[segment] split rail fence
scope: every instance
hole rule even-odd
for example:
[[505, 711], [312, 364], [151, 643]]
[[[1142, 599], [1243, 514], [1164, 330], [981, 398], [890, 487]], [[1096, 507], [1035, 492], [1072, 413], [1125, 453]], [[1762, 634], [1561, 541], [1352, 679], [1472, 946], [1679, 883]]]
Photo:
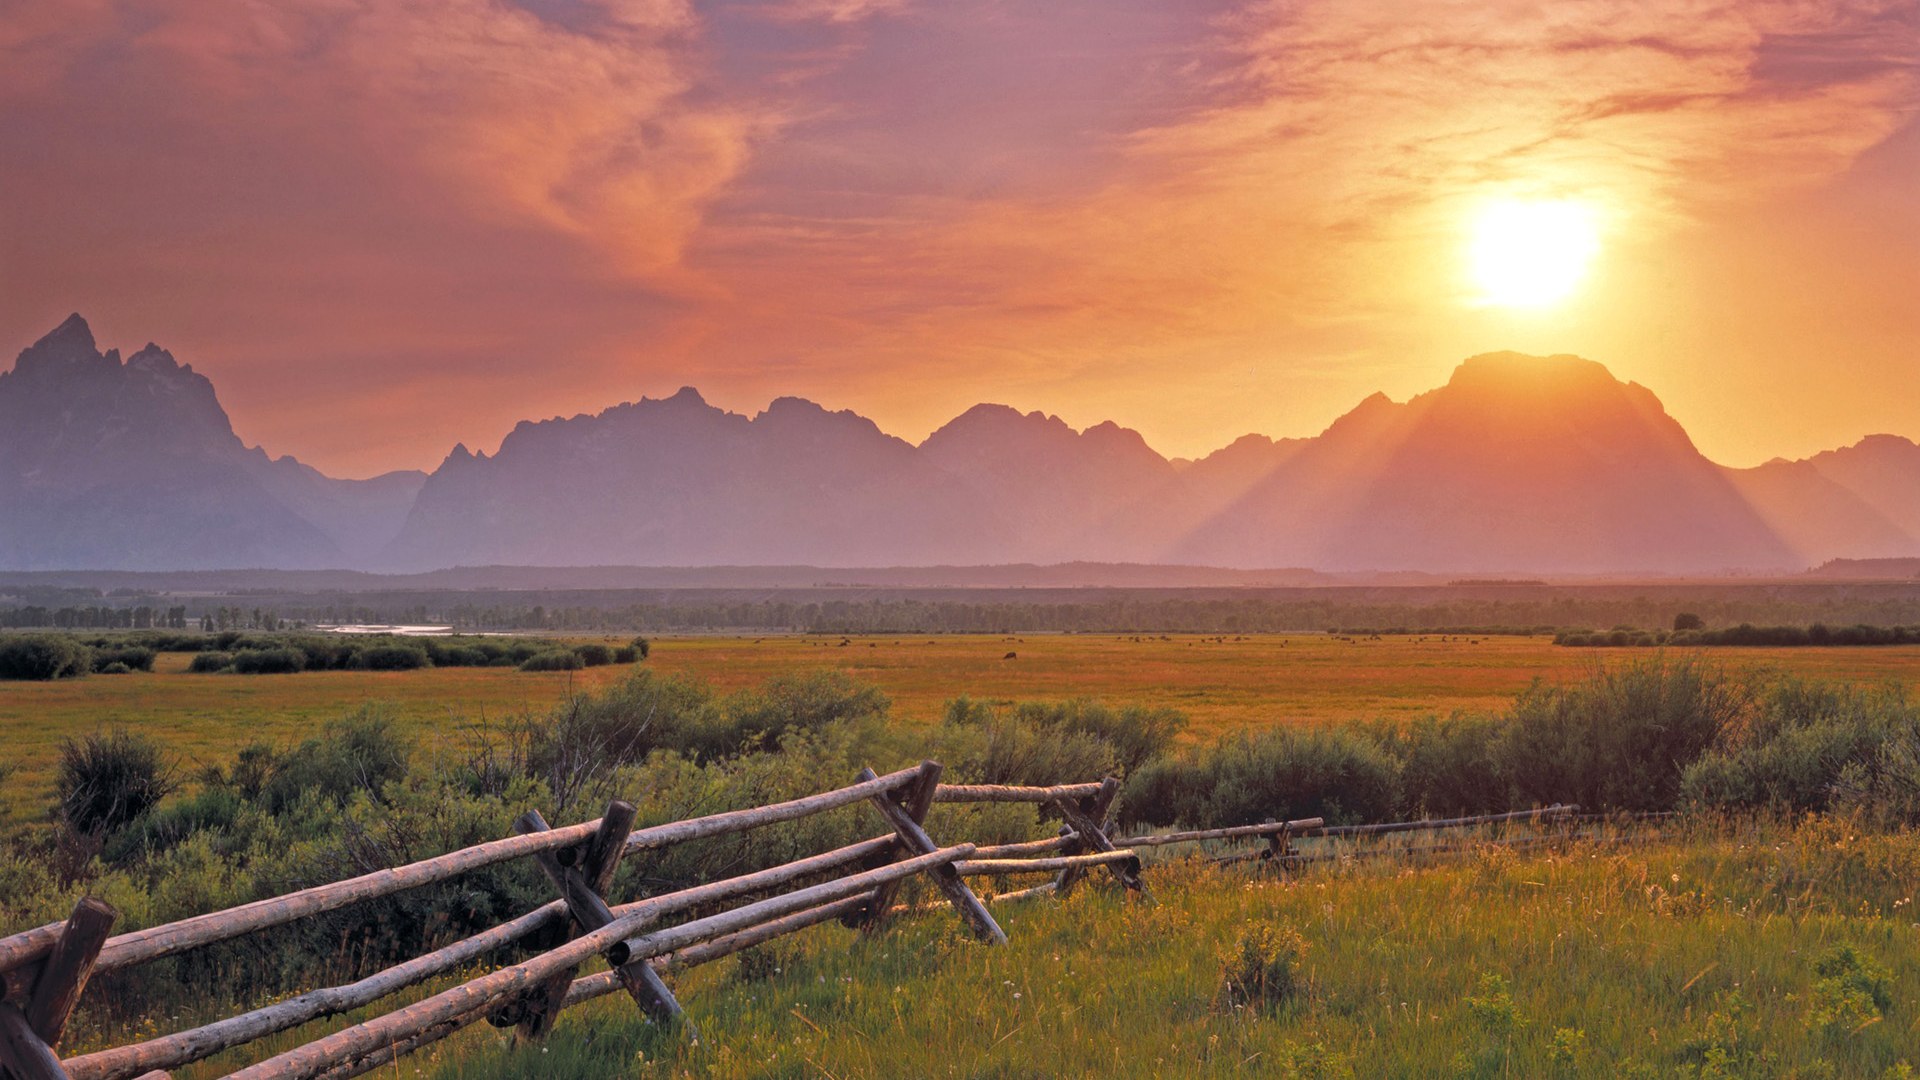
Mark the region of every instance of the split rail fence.
[[[330, 1080], [363, 1074], [484, 1019], [524, 1040], [543, 1040], [562, 1010], [603, 995], [625, 992], [652, 1019], [691, 1027], [662, 974], [712, 961], [805, 927], [836, 920], [871, 934], [900, 910], [893, 902], [903, 881], [924, 874], [977, 938], [998, 945], [1008, 938], [967, 879], [1044, 872], [1051, 881], [994, 897], [995, 904], [1069, 893], [1091, 872], [1104, 872], [1129, 891], [1145, 894], [1137, 848], [1201, 841], [1266, 841], [1265, 849], [1224, 859], [1268, 858], [1283, 867], [1311, 858], [1291, 849], [1294, 838], [1348, 836], [1570, 815], [1573, 807], [1467, 819], [1328, 828], [1320, 818], [1112, 839], [1109, 812], [1120, 785], [1117, 780], [1046, 787], [941, 784], [938, 762], [882, 775], [865, 770], [846, 787], [783, 802], [635, 829], [635, 807], [616, 800], [599, 819], [553, 829], [534, 811], [516, 821], [515, 835], [406, 865], [129, 933], [110, 936], [115, 911], [99, 899], [82, 898], [68, 918], [0, 940], [0, 1080], [166, 1080], [169, 1071], [325, 1017], [339, 1015], [475, 964], [542, 931], [565, 923], [572, 934], [565, 943], [231, 1072], [236, 1080]], [[56, 1049], [91, 976], [126, 969], [518, 859], [533, 859], [551, 883], [558, 898], [511, 921], [352, 982], [318, 989], [191, 1029], [62, 1059]], [[865, 840], [766, 869], [614, 906], [605, 897], [623, 856], [799, 819], [864, 802], [875, 808], [888, 831]], [[1002, 845], [938, 844], [922, 825], [933, 803], [1018, 802], [1045, 805], [1063, 821], [1056, 837]], [[582, 977], [578, 969], [600, 956], [608, 970]], [[661, 927], [673, 915], [693, 917]]]

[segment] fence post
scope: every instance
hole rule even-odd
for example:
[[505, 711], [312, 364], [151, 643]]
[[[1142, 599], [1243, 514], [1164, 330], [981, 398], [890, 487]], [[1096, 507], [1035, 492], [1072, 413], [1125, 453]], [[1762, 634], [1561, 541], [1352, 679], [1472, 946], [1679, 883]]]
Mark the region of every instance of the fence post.
[[[921, 763], [920, 774], [910, 786], [890, 796], [882, 796], [896, 800], [915, 824], [922, 824], [930, 810], [943, 770], [941, 763], [928, 760]], [[876, 887], [863, 911], [851, 912], [845, 922], [869, 933], [878, 929], [888, 917], [893, 900], [899, 889], [899, 882], [888, 882]], [[863, 863], [863, 869], [873, 869], [895, 861], [911, 850], [905, 840], [897, 836], [891, 849]]]
[[[1006, 944], [1007, 936], [977, 897], [959, 876], [951, 864], [943, 863], [928, 869], [935, 884], [953, 905], [977, 936], [992, 944]], [[909, 815], [908, 810], [886, 793], [875, 796], [870, 800], [915, 855], [934, 853], [939, 850], [920, 825]], [[863, 768], [859, 776], [860, 782], [876, 779], [877, 775], [869, 768]]]
[[[1066, 822], [1076, 832], [1080, 843], [1100, 852], [1117, 850], [1105, 834], [1103, 821], [1084, 811], [1081, 805], [1073, 801], [1061, 799], [1052, 803]], [[1140, 874], [1125, 864], [1115, 863], [1108, 866], [1109, 872], [1128, 889], [1146, 895], [1145, 886]], [[1101, 792], [1091, 798], [1097, 800], [1104, 798], [1109, 805], [1113, 797], [1108, 791], [1117, 792], [1119, 783], [1115, 778], [1109, 777], [1103, 781]], [[1056, 893], [1063, 891], [1057, 887]]]
[[12, 1002], [0, 1001], [0, 1064], [5, 1066], [0, 1072], [13, 1080], [70, 1080], [55, 1053], [30, 1026], [25, 1015]]
[[1268, 839], [1268, 848], [1264, 855], [1266, 860], [1272, 863], [1278, 872], [1283, 875], [1287, 873], [1293, 854], [1291, 847], [1292, 826], [1289, 821], [1279, 831], [1270, 835]]
[[[1078, 809], [1103, 837], [1108, 825], [1108, 816], [1111, 805], [1118, 793], [1121, 784], [1115, 777], [1104, 777], [1097, 793], [1079, 800]], [[1067, 897], [1086, 871], [1081, 868], [1070, 868], [1060, 872], [1056, 879], [1054, 893], [1058, 897]], [[1089, 852], [1094, 843], [1075, 828], [1073, 837], [1063, 849], [1062, 854], [1070, 856]]]
[[36, 980], [24, 1014], [31, 1028], [50, 1049], [58, 1047], [69, 1019], [87, 984], [101, 949], [117, 916], [116, 910], [104, 901], [91, 897], [82, 897], [76, 904]]
[[[607, 831], [609, 821], [620, 835], [603, 841], [599, 831], [587, 841], [587, 856], [578, 867], [563, 866], [552, 852], [537, 853], [535, 860], [560, 892], [578, 928], [590, 934], [615, 920], [595, 885], [604, 880], [610, 882], [617, 858], [634, 820], [634, 808], [622, 801], [611, 804], [600, 831]], [[662, 1023], [684, 1016], [677, 1000], [656, 971], [643, 960], [618, 966], [619, 977], [630, 995], [649, 1016]], [[521, 1036], [540, 1039], [551, 1027], [575, 971], [571, 969], [534, 991], [530, 1002], [523, 999], [523, 1013], [516, 1018]], [[549, 827], [538, 811], [529, 811], [514, 823], [517, 833], [545, 832]]]

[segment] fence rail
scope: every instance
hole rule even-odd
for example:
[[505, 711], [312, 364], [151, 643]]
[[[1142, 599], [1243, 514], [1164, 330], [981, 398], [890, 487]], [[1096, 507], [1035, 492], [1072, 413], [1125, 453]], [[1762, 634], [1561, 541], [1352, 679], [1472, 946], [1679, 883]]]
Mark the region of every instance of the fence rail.
[[[542, 1040], [562, 1010], [621, 991], [657, 1020], [686, 1024], [684, 1012], [662, 976], [834, 920], [873, 933], [901, 909], [892, 902], [901, 883], [922, 875], [976, 936], [991, 944], [1008, 938], [966, 879], [1049, 873], [1051, 881], [991, 897], [994, 906], [1069, 893], [1088, 872], [1104, 872], [1128, 890], [1145, 894], [1138, 849], [1211, 841], [1266, 841], [1266, 848], [1222, 860], [1270, 859], [1284, 869], [1312, 859], [1289, 846], [1301, 837], [1354, 837], [1505, 822], [1571, 821], [1575, 807], [1445, 820], [1328, 827], [1320, 818], [1113, 838], [1109, 816], [1119, 781], [1043, 786], [941, 784], [938, 762], [881, 775], [865, 770], [848, 786], [776, 803], [634, 829], [635, 807], [616, 800], [601, 818], [553, 829], [533, 811], [516, 821], [514, 835], [405, 865], [112, 937], [113, 909], [99, 900], [82, 898], [69, 918], [0, 939], [0, 1080], [166, 1080], [165, 1072], [309, 1023], [358, 1009], [488, 959], [562, 923], [571, 928], [565, 942], [229, 1073], [244, 1080], [297, 1080], [358, 1076], [484, 1019], [515, 1030], [515, 1040]], [[91, 975], [130, 968], [519, 859], [533, 859], [553, 885], [557, 898], [515, 918], [350, 983], [320, 988], [186, 1030], [62, 1059], [56, 1050]], [[747, 873], [615, 905], [605, 897], [625, 855], [801, 819], [863, 802], [873, 807], [886, 831], [865, 840]], [[932, 804], [1023, 803], [1043, 805], [1062, 820], [1059, 836], [1005, 844], [937, 843], [923, 825]], [[603, 958], [608, 970], [581, 976], [580, 967]]]

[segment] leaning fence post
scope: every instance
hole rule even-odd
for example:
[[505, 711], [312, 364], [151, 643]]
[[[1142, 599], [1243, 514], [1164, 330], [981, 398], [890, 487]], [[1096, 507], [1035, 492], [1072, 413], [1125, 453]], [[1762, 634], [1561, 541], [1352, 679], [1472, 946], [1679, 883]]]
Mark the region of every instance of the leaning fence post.
[[[1117, 848], [1105, 835], [1104, 822], [1084, 811], [1081, 805], [1071, 800], [1059, 799], [1052, 804], [1076, 833], [1080, 842], [1099, 852], [1113, 851]], [[1128, 889], [1146, 895], [1144, 881], [1139, 873], [1125, 864], [1108, 864], [1108, 871]], [[1108, 791], [1118, 792], [1119, 781], [1109, 776], [1103, 781], [1101, 791], [1091, 798], [1097, 800], [1104, 796], [1109, 805], [1112, 798]]]
[[84, 897], [77, 902], [39, 973], [24, 1012], [30, 1027], [51, 1048], [56, 1048], [91, 975], [100, 951], [117, 916], [116, 910], [106, 902], [92, 897]]
[[[919, 774], [908, 786], [889, 796], [900, 804], [914, 823], [923, 824], [932, 804], [943, 770], [941, 763], [928, 760], [921, 763]], [[900, 882], [887, 882], [875, 888], [864, 909], [849, 913], [843, 923], [869, 933], [878, 929], [887, 919]], [[896, 835], [893, 845], [885, 852], [872, 857], [863, 863], [863, 869], [874, 869], [888, 864], [911, 852], [905, 840]]]
[[0, 1001], [0, 1064], [5, 1066], [0, 1072], [14, 1080], [70, 1080], [55, 1053], [30, 1025], [25, 1015], [12, 1002]]
[[[563, 866], [551, 851], [539, 853], [534, 858], [560, 892], [577, 926], [585, 932], [597, 931], [615, 919], [596, 886], [603, 881], [610, 882], [615, 862], [634, 821], [634, 807], [623, 802], [611, 803], [600, 830], [587, 841], [587, 855], [580, 866]], [[648, 1015], [661, 1022], [684, 1016], [679, 1004], [658, 973], [643, 960], [617, 966], [620, 979], [630, 995]], [[575, 970], [568, 969], [532, 992], [529, 1010], [518, 1018], [520, 1034], [533, 1038], [542, 1037], [551, 1027]], [[529, 811], [514, 823], [517, 832], [525, 833], [546, 831], [549, 827], [538, 811]], [[609, 830], [609, 821], [620, 836], [603, 841], [600, 833]]]
[[[993, 944], [1005, 944], [1008, 937], [950, 863], [942, 863], [927, 869], [935, 884], [953, 905], [977, 936]], [[939, 850], [918, 822], [914, 821], [906, 808], [884, 792], [874, 796], [870, 801], [894, 828], [902, 841], [915, 855], [930, 854]], [[871, 768], [863, 768], [858, 779], [862, 783], [878, 778]], [[923, 763], [923, 771], [929, 765], [938, 770], [938, 763]]]
[[[1080, 800], [1077, 808], [1103, 837], [1108, 824], [1108, 813], [1120, 787], [1120, 783], [1115, 777], [1103, 777], [1099, 791]], [[1056, 879], [1054, 893], [1058, 898], [1067, 896], [1086, 872], [1084, 868], [1072, 867], [1060, 872]], [[1076, 826], [1073, 836], [1063, 849], [1062, 854], [1071, 856], [1088, 852], [1094, 848], [1094, 842], [1080, 833]], [[1136, 886], [1123, 874], [1120, 879], [1131, 888]], [[1104, 851], [1112, 849], [1110, 843]]]

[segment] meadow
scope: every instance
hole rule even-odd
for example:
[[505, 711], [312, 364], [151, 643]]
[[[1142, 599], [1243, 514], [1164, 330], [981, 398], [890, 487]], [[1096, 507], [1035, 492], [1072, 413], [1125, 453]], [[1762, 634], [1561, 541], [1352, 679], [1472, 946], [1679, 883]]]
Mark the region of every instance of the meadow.
[[[947, 702], [963, 694], [990, 703], [1082, 697], [1178, 709], [1189, 718], [1184, 738], [1195, 741], [1246, 729], [1500, 709], [1532, 681], [1569, 679], [1634, 650], [1561, 648], [1546, 637], [1387, 636], [1352, 640], [1320, 634], [1226, 636], [1025, 634], [1021, 635], [697, 636], [655, 638], [649, 669], [703, 679], [722, 692], [757, 685], [778, 674], [818, 668], [841, 670], [889, 695], [893, 723], [918, 728], [937, 723]], [[275, 676], [187, 674], [190, 654], [161, 653], [152, 672], [41, 683], [0, 682], [0, 760], [16, 768], [4, 810], [44, 804], [60, 741], [113, 725], [146, 732], [184, 762], [225, 760], [239, 743], [257, 739], [280, 745], [309, 736], [321, 725], [367, 705], [383, 705], [403, 728], [444, 737], [524, 714], [544, 712], [571, 695], [595, 690], [623, 677], [626, 667], [601, 667], [569, 672], [523, 672], [508, 668], [435, 668], [401, 672], [321, 671]], [[1715, 648], [1707, 658], [1717, 664], [1778, 670], [1846, 682], [1920, 681], [1920, 645], [1866, 648]]]
[[[1569, 799], [1600, 808], [1682, 810], [1656, 828], [1623, 825], [1542, 851], [1475, 845], [1454, 854], [1306, 865], [1288, 876], [1164, 855], [1149, 859], [1147, 903], [1095, 883], [1067, 899], [1002, 908], [1010, 945], [978, 946], [946, 910], [912, 914], [870, 939], [830, 925], [674, 978], [701, 1039], [646, 1023], [617, 996], [569, 1012], [544, 1048], [515, 1048], [484, 1024], [379, 1075], [613, 1077], [1461, 1076], [1909, 1078], [1920, 1053], [1920, 712], [1909, 701], [1920, 663], [1916, 647], [1716, 649], [1662, 659], [1643, 649], [1567, 649], [1530, 637], [1026, 635], [658, 638], [642, 666], [551, 673], [480, 667], [248, 676], [187, 673], [185, 654], [162, 654], [154, 672], [0, 686], [11, 833], [0, 867], [0, 930], [56, 919], [82, 890], [110, 900], [130, 930], [502, 835], [526, 805], [571, 822], [614, 794], [635, 798], [646, 822], [777, 800], [934, 754], [957, 782], [1050, 783], [1123, 773], [1122, 814], [1150, 824], [1235, 825], [1269, 814], [1380, 821], [1447, 808], [1496, 809]], [[547, 891], [523, 866], [305, 921], [288, 939], [257, 951], [219, 947], [164, 963], [149, 976], [97, 980], [70, 1049], [106, 1046], [367, 970], [540, 904]], [[85, 803], [60, 804], [53, 784], [61, 743], [118, 724], [154, 741], [187, 783], [149, 808], [88, 824]], [[703, 841], [628, 860], [614, 891], [632, 897], [736, 873], [865, 836], [874, 823], [847, 811], [738, 842]], [[937, 807], [928, 829], [941, 839], [998, 842], [1051, 832], [1033, 813]], [[175, 1073], [208, 1078], [368, 1013], [365, 1009]], [[562, 802], [569, 746], [624, 749]], [[530, 740], [506, 757], [475, 756], [472, 745], [517, 731]], [[1116, 708], [1047, 710], [1032, 703], [1088, 698]], [[1700, 738], [1669, 751], [1663, 733], [1691, 728]], [[185, 982], [208, 990], [184, 999], [158, 992]], [[1153, 728], [1174, 709], [1188, 724]]]

